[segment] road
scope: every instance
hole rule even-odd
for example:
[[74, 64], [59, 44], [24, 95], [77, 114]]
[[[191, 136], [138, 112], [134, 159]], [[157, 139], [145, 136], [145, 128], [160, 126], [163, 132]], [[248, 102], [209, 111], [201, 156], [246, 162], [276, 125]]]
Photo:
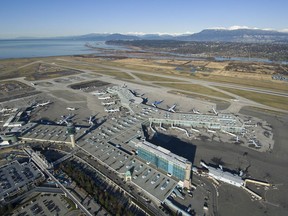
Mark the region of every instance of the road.
[[58, 181], [58, 179], [53, 176], [39, 160], [35, 159], [32, 157], [33, 162], [48, 176], [49, 176], [64, 193], [67, 196], [87, 215], [89, 216], [93, 216], [92, 215], [81, 203], [75, 196]]
[[218, 196], [218, 191], [215, 190], [217, 190], [212, 183], [212, 182], [207, 179], [203, 177], [198, 176], [194, 174], [193, 175], [193, 181], [197, 183], [197, 185], [201, 183], [205, 183], [204, 184], [205, 191], [210, 191], [211, 198], [210, 196], [211, 205], [213, 209], [213, 215], [216, 216], [218, 215], [218, 201], [217, 194]]

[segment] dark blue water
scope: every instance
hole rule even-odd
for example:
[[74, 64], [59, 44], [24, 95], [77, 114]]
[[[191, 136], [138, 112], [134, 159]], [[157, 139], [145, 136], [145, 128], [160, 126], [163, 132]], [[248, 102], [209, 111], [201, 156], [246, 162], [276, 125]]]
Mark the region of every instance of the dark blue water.
[[26, 39], [22, 40], [0, 40], [0, 59], [13, 58], [41, 57], [54, 56], [72, 55], [81, 54], [85, 54], [100, 53], [101, 51], [90, 48], [84, 45], [87, 43], [92, 43], [94, 47], [98, 48], [107, 49], [121, 49], [121, 47], [114, 46], [110, 45], [106, 45], [105, 42], [101, 41], [97, 42], [97, 43], [89, 41], [70, 40], [42, 39]]

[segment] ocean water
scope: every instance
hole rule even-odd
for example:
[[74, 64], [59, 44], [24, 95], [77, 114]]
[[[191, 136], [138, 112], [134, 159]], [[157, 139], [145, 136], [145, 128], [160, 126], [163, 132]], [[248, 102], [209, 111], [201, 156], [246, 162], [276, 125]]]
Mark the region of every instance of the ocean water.
[[45, 39], [25, 39], [23, 40], [0, 40], [0, 59], [15, 58], [43, 57], [52, 56], [74, 55], [79, 54], [86, 54], [99, 53], [102, 51], [89, 48], [84, 45], [87, 43], [91, 43], [95, 47], [105, 49], [121, 49], [121, 47], [112, 46], [110, 45], [106, 45], [104, 41], [91, 42], [91, 41], [67, 40]]

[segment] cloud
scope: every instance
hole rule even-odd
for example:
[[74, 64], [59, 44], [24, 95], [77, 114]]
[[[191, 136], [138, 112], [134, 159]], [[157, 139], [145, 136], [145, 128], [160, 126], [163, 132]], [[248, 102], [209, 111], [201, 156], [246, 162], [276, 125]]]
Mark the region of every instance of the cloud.
[[246, 29], [260, 29], [255, 27], [242, 26], [234, 25], [235, 26], [225, 27], [213, 27], [208, 29], [212, 29], [227, 30], [231, 30]]
[[254, 27], [242, 26], [234, 25], [236, 26], [224, 27], [216, 27], [208, 28], [208, 29], [229, 30], [245, 29], [251, 29], [258, 30], [256, 29], [260, 30], [273, 31], [284, 32], [288, 33], [288, 28], [284, 29], [278, 30], [271, 28], [260, 28]]

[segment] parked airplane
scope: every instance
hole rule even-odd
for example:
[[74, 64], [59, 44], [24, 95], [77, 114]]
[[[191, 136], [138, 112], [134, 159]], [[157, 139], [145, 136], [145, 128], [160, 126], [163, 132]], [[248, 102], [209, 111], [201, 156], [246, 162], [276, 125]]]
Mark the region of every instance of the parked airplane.
[[114, 105], [115, 103], [115, 101], [112, 101], [108, 102], [101, 102], [102, 105], [106, 106], [110, 105]]
[[100, 100], [106, 100], [111, 98], [111, 96], [101, 96], [97, 98]]
[[240, 137], [236, 136], [235, 141], [235, 143], [239, 143], [239, 138]]
[[212, 133], [216, 133], [216, 131], [207, 129], [207, 132]]
[[214, 107], [212, 107], [212, 110], [215, 115], [218, 115], [218, 113]]
[[262, 146], [258, 144], [254, 139], [250, 139], [248, 142], [248, 144], [253, 144], [256, 148], [260, 148]]
[[90, 116], [88, 122], [91, 126], [92, 125], [95, 123], [93, 122], [94, 120], [93, 116]]
[[74, 111], [78, 108], [72, 107], [67, 107], [66, 109], [72, 111]]
[[154, 101], [151, 105], [156, 108], [158, 107], [156, 106], [160, 104], [165, 100], [162, 100], [158, 101]]
[[91, 94], [96, 96], [101, 95], [103, 95], [107, 93], [108, 92], [105, 91], [101, 92], [92, 92]]
[[88, 125], [92, 125], [91, 126], [95, 124], [96, 118], [97, 113], [96, 115], [92, 115], [88, 118], [87, 118], [84, 120], [82, 120], [86, 122], [86, 121], [90, 124]]
[[66, 116], [63, 116], [65, 115], [61, 116], [63, 118], [61, 119], [56, 123], [60, 125], [61, 125], [65, 123], [67, 124], [69, 120], [70, 120], [76, 115], [74, 114]]
[[175, 104], [169, 108], [168, 111], [171, 112], [175, 113], [176, 112], [175, 109], [177, 105], [178, 104]]
[[49, 101], [41, 103], [37, 103], [34, 105], [32, 106], [35, 107], [42, 107], [52, 103], [50, 100]]
[[110, 108], [106, 109], [106, 107], [104, 110], [109, 113], [119, 112], [120, 111], [119, 108]]
[[17, 108], [2, 108], [0, 111], [0, 113], [7, 112], [15, 112], [19, 109]]
[[194, 114], [201, 114], [200, 111], [193, 108], [192, 111]]

